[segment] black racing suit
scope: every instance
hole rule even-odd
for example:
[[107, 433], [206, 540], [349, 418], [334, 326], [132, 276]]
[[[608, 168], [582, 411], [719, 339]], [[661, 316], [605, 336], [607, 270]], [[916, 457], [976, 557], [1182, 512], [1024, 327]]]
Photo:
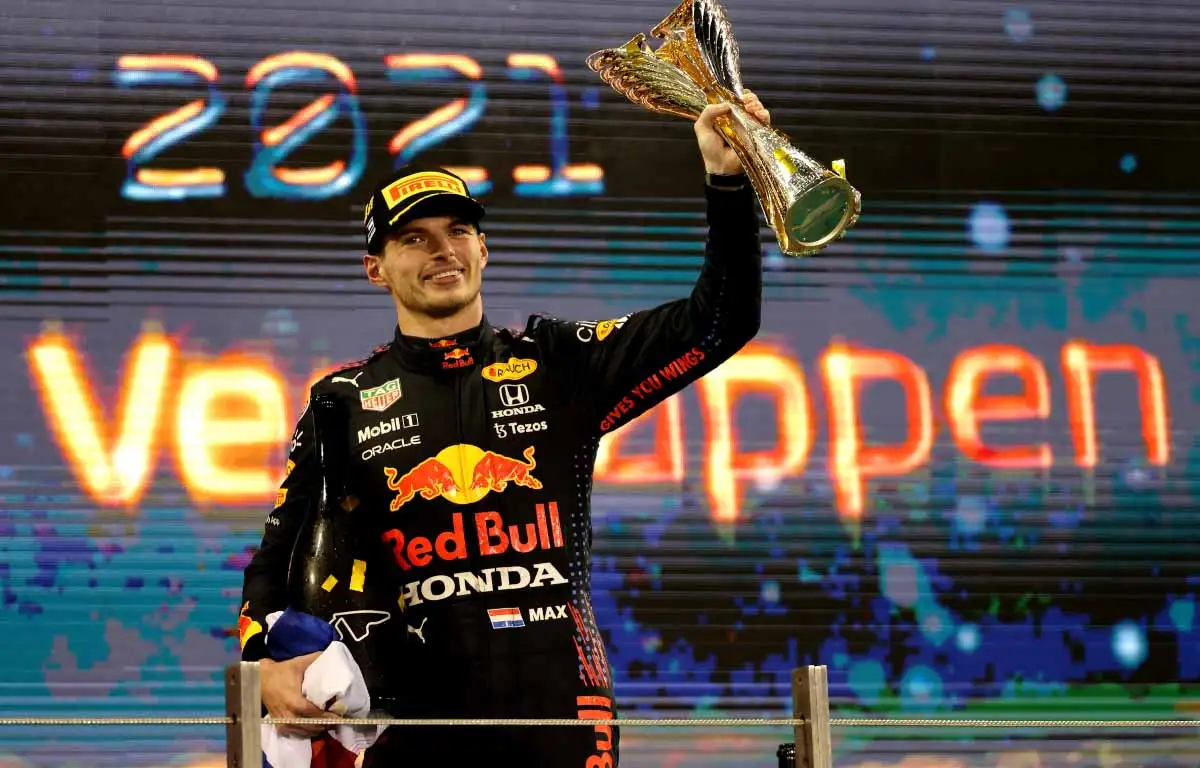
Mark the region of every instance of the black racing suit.
[[[344, 434], [352, 449], [351, 484], [394, 557], [407, 632], [391, 712], [400, 717], [563, 718], [602, 719], [615, 716], [611, 673], [590, 601], [590, 499], [593, 465], [599, 439], [718, 367], [754, 337], [760, 326], [762, 278], [758, 209], [752, 188], [742, 176], [740, 189], [706, 187], [708, 235], [702, 271], [689, 297], [612, 320], [577, 323], [534, 314], [522, 333], [483, 325], [450, 339], [414, 339], [400, 334], [370, 357], [319, 380], [310, 394], [327, 393], [349, 400], [351, 417]], [[588, 768], [617, 764], [618, 736], [614, 729], [574, 726], [468, 730], [458, 727], [392, 727], [366, 757], [369, 765], [475, 765], [487, 763]], [[320, 485], [307, 412], [298, 425], [286, 477], [259, 549], [245, 573], [241, 626], [244, 660], [262, 658], [265, 614], [283, 608], [289, 556], [301, 522]]]

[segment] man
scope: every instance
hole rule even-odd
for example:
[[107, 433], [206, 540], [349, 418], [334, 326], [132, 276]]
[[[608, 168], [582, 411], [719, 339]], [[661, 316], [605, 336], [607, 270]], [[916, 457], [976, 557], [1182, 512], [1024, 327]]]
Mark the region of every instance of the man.
[[[593, 462], [600, 439], [723, 363], [754, 337], [759, 329], [762, 285], [758, 206], [744, 170], [713, 121], [731, 111], [728, 105], [711, 105], [693, 123], [705, 170], [708, 231], [705, 262], [691, 297], [601, 322], [569, 322], [535, 314], [521, 333], [488, 325], [479, 287], [490, 253], [478, 225], [485, 212], [460, 179], [441, 169], [403, 169], [371, 196], [365, 214], [367, 278], [392, 296], [397, 315], [395, 339], [370, 357], [319, 380], [310, 395], [346, 400], [351, 415], [343, 436], [354, 449], [351, 476], [363, 525], [377, 526], [395, 561], [407, 644], [397, 650], [402, 670], [389, 711], [400, 717], [605, 719], [615, 717], [611, 674], [590, 601], [590, 496]], [[620, 741], [616, 728], [579, 726], [510, 728], [392, 727], [366, 757], [367, 766], [431, 765], [616, 766]], [[263, 659], [265, 615], [284, 607], [288, 565], [297, 532], [321, 486], [309, 408], [301, 420], [281, 491], [258, 552], [246, 570], [241, 623], [243, 659]], [[263, 705], [275, 717], [329, 717], [303, 698], [299, 684], [314, 655], [283, 662], [261, 661]], [[756, 96], [746, 94], [746, 111], [766, 124], [770, 117]]]

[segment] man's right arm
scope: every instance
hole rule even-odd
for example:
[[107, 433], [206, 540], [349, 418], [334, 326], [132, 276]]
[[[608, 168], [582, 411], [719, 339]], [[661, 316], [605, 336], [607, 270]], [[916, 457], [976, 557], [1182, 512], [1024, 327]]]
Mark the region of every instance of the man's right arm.
[[306, 407], [295, 428], [288, 457], [286, 476], [277, 492], [274, 508], [266, 520], [261, 545], [244, 571], [244, 582], [238, 628], [242, 660], [257, 661], [266, 656], [266, 615], [286, 608], [288, 571], [294, 545], [311, 503], [317, 498], [320, 486], [320, 470], [314, 443], [313, 417], [311, 408]]

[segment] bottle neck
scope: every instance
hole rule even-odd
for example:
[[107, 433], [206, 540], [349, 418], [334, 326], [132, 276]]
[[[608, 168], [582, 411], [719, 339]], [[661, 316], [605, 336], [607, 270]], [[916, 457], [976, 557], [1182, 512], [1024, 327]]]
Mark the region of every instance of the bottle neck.
[[348, 443], [344, 437], [348, 416], [347, 408], [344, 401], [329, 395], [322, 394], [315, 397], [312, 406], [315, 445], [322, 483], [320, 502], [324, 508], [337, 508], [349, 497], [348, 481], [349, 457]]

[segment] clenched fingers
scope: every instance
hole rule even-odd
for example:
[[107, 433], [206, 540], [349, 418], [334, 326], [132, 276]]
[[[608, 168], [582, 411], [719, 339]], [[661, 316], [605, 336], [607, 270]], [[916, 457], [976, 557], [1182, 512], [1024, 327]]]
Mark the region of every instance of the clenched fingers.
[[272, 712], [272, 716], [286, 719], [295, 718], [317, 719], [328, 720], [329, 724], [295, 724], [278, 726], [281, 732], [307, 736], [319, 736], [330, 728], [336, 725], [336, 721], [340, 719], [338, 715], [322, 710], [303, 697], [291, 698], [283, 704], [278, 714]]
[[744, 90], [743, 107], [754, 117], [763, 123], [769, 125], [770, 123], [770, 113], [763, 105], [758, 96], [749, 90]]

